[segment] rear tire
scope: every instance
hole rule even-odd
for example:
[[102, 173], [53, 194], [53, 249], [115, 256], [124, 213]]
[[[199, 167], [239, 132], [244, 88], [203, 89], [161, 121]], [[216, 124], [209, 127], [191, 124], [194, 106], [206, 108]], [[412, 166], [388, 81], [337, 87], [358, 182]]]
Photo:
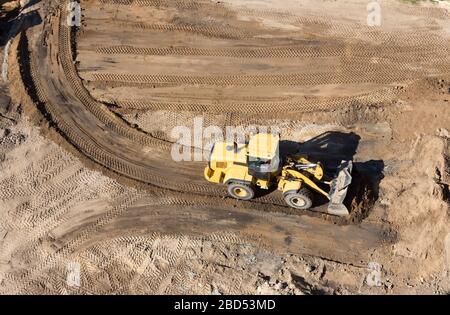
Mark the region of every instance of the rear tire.
[[313, 203], [313, 196], [312, 192], [305, 188], [301, 188], [298, 192], [294, 193], [287, 193], [284, 197], [285, 201], [290, 207], [301, 210], [306, 210], [311, 208]]
[[231, 182], [233, 183], [228, 184], [228, 194], [232, 197], [236, 199], [243, 200], [250, 200], [254, 198], [255, 193], [253, 188], [249, 185], [239, 183], [235, 183]]

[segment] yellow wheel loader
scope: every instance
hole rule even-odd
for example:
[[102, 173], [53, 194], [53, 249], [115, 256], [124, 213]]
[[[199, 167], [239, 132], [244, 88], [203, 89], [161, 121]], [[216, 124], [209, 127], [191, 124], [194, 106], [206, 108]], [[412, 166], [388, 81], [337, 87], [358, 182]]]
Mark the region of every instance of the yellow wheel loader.
[[[312, 163], [304, 156], [288, 156], [281, 160], [279, 150], [279, 135], [267, 133], [260, 133], [251, 136], [245, 143], [227, 142], [216, 142], [212, 148], [208, 165], [204, 171], [205, 178], [212, 183], [223, 184], [227, 185], [229, 196], [242, 200], [249, 200], [255, 197], [256, 189], [268, 189], [275, 185], [277, 189], [282, 191], [285, 202], [291, 207], [303, 210], [311, 208], [313, 204], [313, 192], [321, 194], [329, 199], [328, 213], [339, 216], [345, 216], [350, 213], [343, 203], [349, 186], [352, 180], [352, 161], [342, 161], [335, 177], [331, 180], [327, 180], [321, 163]], [[324, 185], [329, 187], [328, 191], [321, 189]]]

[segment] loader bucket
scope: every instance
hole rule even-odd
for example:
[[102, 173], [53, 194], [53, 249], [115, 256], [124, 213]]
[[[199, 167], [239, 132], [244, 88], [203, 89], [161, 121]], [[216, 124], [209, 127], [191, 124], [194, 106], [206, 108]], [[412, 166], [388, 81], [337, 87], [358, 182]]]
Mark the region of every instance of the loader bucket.
[[339, 167], [337, 172], [337, 176], [333, 179], [330, 185], [329, 197], [330, 201], [328, 208], [328, 213], [339, 216], [345, 216], [350, 214], [347, 208], [343, 203], [345, 198], [347, 194], [348, 188], [353, 180], [351, 175], [353, 166], [352, 161], [342, 161]]

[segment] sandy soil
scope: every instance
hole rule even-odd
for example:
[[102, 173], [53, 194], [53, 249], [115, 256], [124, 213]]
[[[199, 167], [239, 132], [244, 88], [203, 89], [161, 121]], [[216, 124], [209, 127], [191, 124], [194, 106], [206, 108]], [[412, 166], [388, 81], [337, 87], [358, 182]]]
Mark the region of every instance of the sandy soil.
[[[273, 1], [222, 1], [220, 5], [205, 1], [110, 1], [80, 1], [83, 12], [82, 27], [72, 33], [61, 22], [68, 12], [43, 0], [26, 10], [37, 10], [43, 22], [22, 22], [24, 31], [11, 39], [8, 56], [8, 81], [0, 89], [0, 293], [89, 294], [93, 293], [306, 294], [449, 293], [450, 287], [449, 185], [450, 181], [450, 106], [449, 13], [445, 6], [408, 5], [392, 1], [381, 1], [384, 12], [381, 28], [365, 27], [366, 14], [364, 1], [286, 1], [281, 8]], [[180, 124], [188, 126], [201, 114], [205, 124], [218, 126], [259, 124], [280, 126], [283, 139], [304, 144], [298, 148], [318, 158], [353, 158], [364, 182], [358, 182], [350, 218], [340, 219], [321, 213], [321, 205], [310, 211], [297, 213], [285, 207], [279, 195], [271, 194], [246, 203], [223, 198], [224, 190], [206, 183], [201, 177], [202, 162], [176, 163], [170, 159], [171, 129]], [[70, 286], [67, 278], [74, 263], [81, 271], [81, 287]], [[328, 144], [325, 149], [308, 140], [323, 134]]]

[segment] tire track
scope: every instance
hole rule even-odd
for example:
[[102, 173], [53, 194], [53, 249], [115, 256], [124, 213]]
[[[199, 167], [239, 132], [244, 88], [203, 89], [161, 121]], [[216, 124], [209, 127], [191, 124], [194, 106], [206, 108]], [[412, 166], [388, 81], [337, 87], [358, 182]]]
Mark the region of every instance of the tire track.
[[393, 93], [393, 88], [388, 88], [356, 96], [339, 97], [324, 101], [314, 99], [295, 101], [266, 102], [222, 103], [201, 104], [197, 103], [193, 103], [155, 102], [143, 100], [110, 100], [107, 102], [120, 108], [114, 110], [121, 113], [121, 109], [142, 111], [151, 110], [187, 111], [203, 113], [223, 113], [225, 108], [229, 112], [241, 114], [255, 114], [263, 116], [281, 112], [292, 116], [293, 111], [302, 113], [318, 111], [326, 111], [351, 106], [356, 103], [365, 103], [382, 102], [391, 98]]
[[274, 59], [291, 58], [313, 58], [336, 57], [342, 57], [351, 53], [354, 58], [370, 58], [374, 57], [382, 59], [386, 58], [405, 62], [403, 55], [414, 52], [415, 56], [422, 54], [422, 58], [427, 57], [433, 57], [439, 59], [436, 55], [437, 51], [444, 59], [450, 52], [450, 48], [446, 46], [443, 50], [438, 51], [439, 47], [430, 46], [425, 48], [421, 46], [406, 48], [402, 46], [376, 47], [369, 47], [361, 45], [338, 44], [334, 45], [307, 45], [303, 46], [251, 48], [205, 48], [183, 47], [139, 47], [128, 45], [104, 46], [98, 46], [94, 48], [95, 53], [112, 55], [117, 54], [166, 56], [172, 55], [179, 56], [200, 56], [217, 57], [240, 58], [270, 58]]
[[[321, 24], [327, 32], [342, 35], [349, 38], [354, 38], [363, 35], [372, 40], [381, 40], [385, 43], [408, 43], [429, 41], [438, 41], [441, 49], [449, 48], [445, 40], [438, 38], [429, 39], [429, 35], [421, 34], [414, 32], [409, 32], [406, 34], [392, 33], [388, 33], [384, 31], [374, 31], [374, 29], [366, 25], [356, 25], [331, 22], [329, 18], [317, 14], [317, 12], [304, 12], [304, 17], [285, 10], [259, 8], [255, 9], [244, 6], [232, 6], [226, 2], [214, 3], [214, 10], [222, 12], [236, 12], [241, 15], [273, 19], [282, 23], [296, 25]], [[157, 0], [100, 0], [101, 4], [112, 5], [130, 5], [159, 7], [196, 10], [203, 8], [211, 8], [212, 4], [204, 1], [182, 0], [169, 1]], [[434, 18], [444, 20], [450, 18], [450, 13], [443, 9], [412, 6], [402, 8], [403, 11], [413, 14], [417, 12], [429, 18]], [[433, 21], [431, 20], [427, 23], [432, 27], [434, 26]]]
[[192, 9], [196, 9], [205, 4], [206, 2], [202, 0], [194, 1], [172, 0], [169, 1], [165, 0], [99, 0], [100, 3], [108, 5], [116, 5], [139, 6], [152, 6], [161, 7], [176, 6], [177, 8]]
[[123, 22], [118, 22], [120, 26], [143, 30], [148, 30], [168, 32], [186, 32], [200, 35], [208, 37], [224, 39], [241, 40], [252, 38], [255, 34], [248, 34], [236, 29], [231, 28], [231, 32], [222, 27], [217, 27], [209, 25], [201, 26], [182, 25], [166, 24], [151, 24], [140, 22]]
[[[15, 211], [15, 213], [10, 213], [9, 219], [5, 223], [9, 229], [22, 231], [25, 227], [28, 233], [20, 233], [20, 237], [16, 237], [16, 242], [25, 245], [29, 253], [27, 258], [32, 260], [37, 259], [41, 256], [46, 254], [42, 246], [42, 240], [48, 237], [48, 232], [60, 225], [66, 222], [71, 218], [66, 216], [67, 212], [83, 202], [94, 199], [101, 193], [102, 189], [106, 189], [109, 193], [114, 192], [120, 192], [119, 185], [106, 177], [104, 177], [97, 173], [80, 168], [80, 164], [73, 161], [73, 167], [63, 170], [53, 178], [41, 186], [34, 192], [28, 195], [25, 203], [20, 205]], [[3, 251], [7, 253], [17, 249], [10, 246], [4, 246]], [[16, 199], [22, 200], [24, 198], [16, 196]], [[64, 177], [60, 182], [57, 177]], [[120, 194], [116, 194], [118, 199], [120, 198]], [[99, 190], [94, 188], [100, 186]], [[60, 152], [64, 151], [58, 148]]]
[[[121, 174], [125, 174], [133, 179], [161, 187], [171, 188], [174, 186], [162, 177], [155, 176], [155, 172], [149, 171], [147, 164], [137, 165], [125, 157], [117, 158], [117, 152], [112, 151], [98, 143], [85, 128], [75, 121], [70, 124], [64, 121], [59, 110], [47, 97], [38, 78], [39, 77], [32, 61], [31, 66], [31, 72], [40, 100], [52, 114], [52, 119], [54, 119], [58, 127], [75, 146], [94, 160], [108, 168]], [[148, 146], [152, 145], [169, 151], [171, 144], [149, 136], [130, 127], [107, 109], [105, 105], [99, 103], [90, 98], [87, 91], [84, 88], [79, 78], [75, 78], [75, 69], [69, 69], [69, 64], [73, 67], [73, 62], [61, 62], [67, 76], [72, 77], [71, 84], [77, 95], [83, 102], [87, 109], [109, 127], [120, 134], [127, 136], [138, 143]], [[196, 185], [188, 183], [177, 183], [182, 190], [206, 194], [213, 194], [219, 191], [216, 187], [209, 187], [206, 185]], [[60, 47], [70, 49], [69, 44], [64, 42], [69, 41], [67, 31], [64, 32], [65, 27], [61, 26], [63, 32], [61, 37], [63, 42], [60, 41]], [[79, 130], [83, 131], [82, 135], [73, 129], [74, 125]], [[70, 60], [71, 56], [67, 54]]]
[[[251, 87], [256, 86], [275, 86], [273, 87], [286, 86], [317, 85], [332, 84], [345, 84], [368, 83], [388, 84], [394, 82], [413, 78], [412, 73], [400, 72], [386, 71], [382, 77], [378, 67], [376, 71], [365, 70], [370, 66], [365, 66], [359, 71], [341, 73], [336, 74], [332, 72], [328, 73], [300, 73], [265, 75], [237, 75], [215, 76], [197, 76], [191, 75], [187, 76], [173, 75], [147, 75], [131, 74], [101, 73], [95, 72], [86, 76], [86, 79], [90, 81], [134, 83], [151, 85], [154, 83], [165, 83], [183, 85], [233, 86]], [[367, 77], [362, 77], [365, 73]]]
[[67, 265], [67, 260], [71, 253], [83, 243], [87, 239], [88, 235], [96, 230], [101, 226], [102, 226], [121, 213], [137, 200], [140, 196], [133, 192], [130, 194], [126, 195], [121, 198], [119, 203], [96, 221], [86, 229], [82, 231], [79, 236], [71, 241], [58, 251], [45, 256], [45, 259], [41, 260], [35, 265], [33, 269], [28, 269], [19, 275], [15, 274], [6, 274], [5, 280], [8, 281], [11, 288], [15, 288], [14, 292], [19, 293], [25, 288], [29, 287], [37, 279], [38, 275], [42, 274], [42, 270], [47, 269], [59, 265]]
[[13, 199], [19, 196], [27, 196], [38, 192], [44, 184], [56, 176], [72, 162], [71, 160], [64, 157], [59, 150], [55, 150], [49, 153], [44, 159], [37, 161], [29, 166], [23, 171], [26, 176], [22, 179], [18, 181], [16, 180], [14, 174], [0, 181], [0, 186], [6, 188], [0, 191], [0, 199], [5, 200]]
[[[116, 156], [112, 154], [103, 153], [102, 148], [97, 146], [95, 139], [91, 138], [88, 141], [84, 140], [74, 132], [72, 136], [69, 132], [69, 139], [72, 141], [81, 141], [79, 142], [75, 142], [76, 146], [82, 150], [88, 156], [99, 162], [103, 166], [110, 169], [115, 170], [122, 174], [132, 178], [135, 176], [139, 180], [154, 185], [161, 184], [161, 187], [168, 187], [172, 188], [176, 184], [177, 189], [184, 191], [192, 191], [193, 193], [200, 194], [218, 196], [224, 196], [224, 191], [223, 187], [210, 186], [207, 182], [203, 185], [197, 185], [191, 184], [185, 185], [178, 183], [168, 183], [166, 179], [157, 176], [153, 173], [144, 168], [136, 170], [136, 166], [131, 167], [119, 163], [121, 162], [116, 160]], [[293, 214], [304, 214], [297, 211], [293, 211], [286, 206], [283, 201], [273, 197], [264, 197], [246, 204], [247, 207], [254, 208], [258, 208], [265, 211], [282, 212]], [[58, 122], [58, 127], [67, 127], [62, 124], [66, 123], [62, 120]], [[224, 202], [232, 204], [234, 201], [227, 198]], [[84, 130], [83, 128], [75, 123], [79, 130]], [[50, 101], [46, 101], [46, 105], [52, 105]], [[66, 130], [70, 130], [69, 125]], [[149, 177], [143, 177], [144, 175]]]
[[164, 48], [162, 47], [138, 47], [126, 45], [112, 46], [97, 47], [94, 52], [101, 54], [119, 54], [142, 55], [169, 56], [167, 55], [188, 56], [206, 56], [219, 57], [242, 58], [293, 58], [341, 56], [345, 53], [344, 47], [328, 46], [311, 46], [291, 47], [287, 48], [283, 47], [251, 48], [203, 48], [181, 47]]

